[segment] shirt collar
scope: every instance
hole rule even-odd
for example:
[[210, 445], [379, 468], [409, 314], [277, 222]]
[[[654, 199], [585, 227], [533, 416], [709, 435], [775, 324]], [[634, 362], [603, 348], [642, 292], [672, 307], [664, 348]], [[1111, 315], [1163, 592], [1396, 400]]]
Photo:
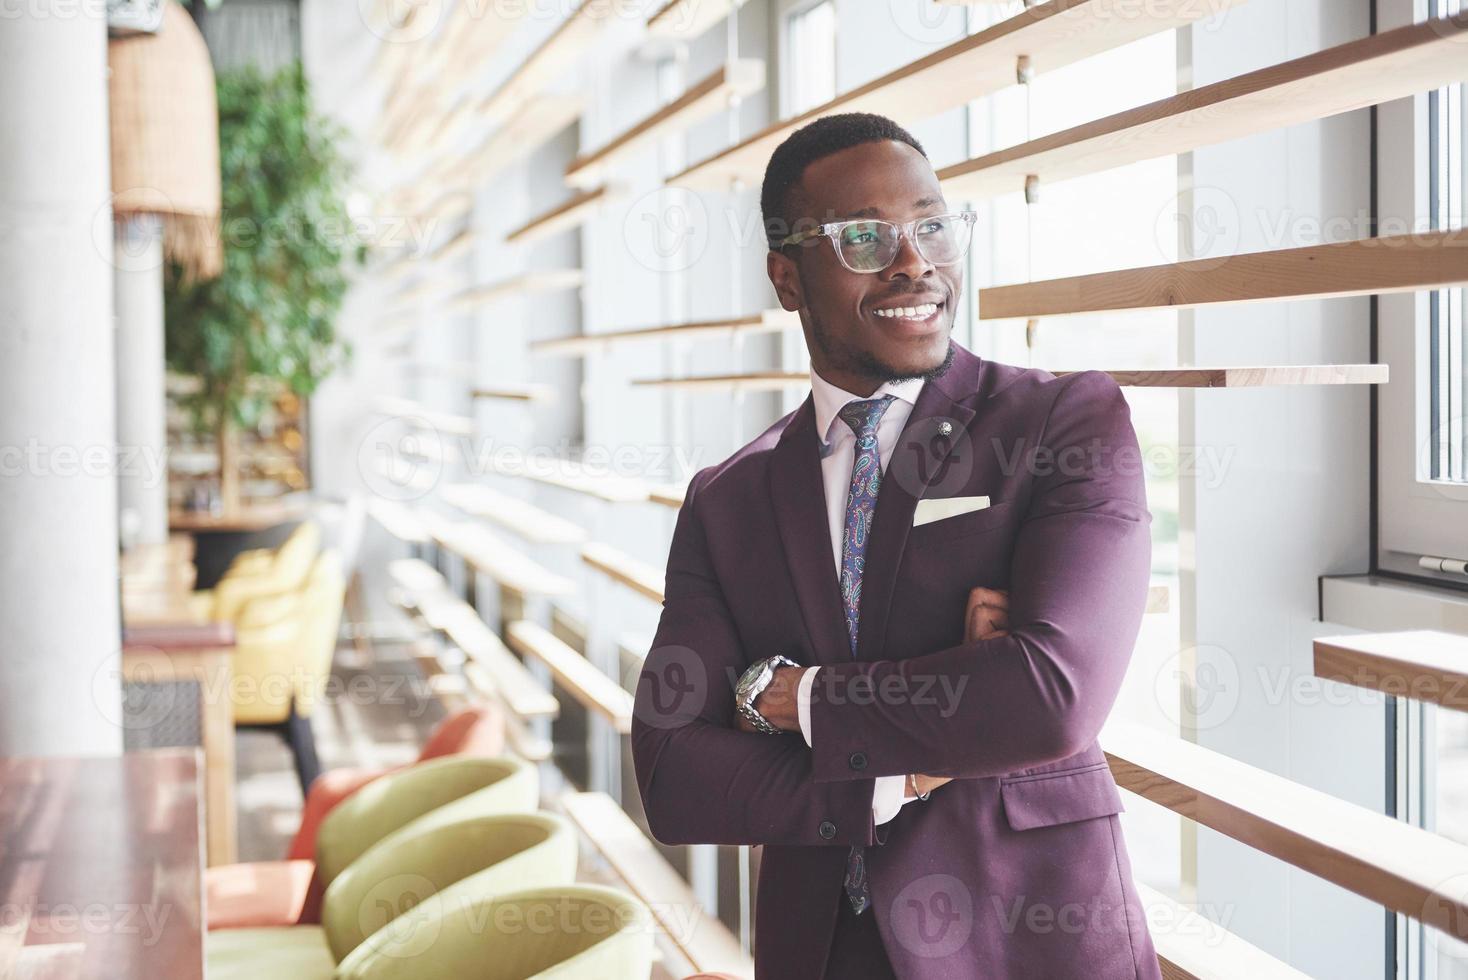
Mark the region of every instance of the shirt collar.
[[916, 378], [885, 382], [870, 396], [855, 395], [842, 389], [820, 377], [812, 366], [810, 376], [818, 436], [823, 444], [828, 444], [831, 427], [841, 409], [850, 402], [880, 397], [889, 394], [905, 402], [910, 406], [914, 405], [925, 383], [925, 378]]

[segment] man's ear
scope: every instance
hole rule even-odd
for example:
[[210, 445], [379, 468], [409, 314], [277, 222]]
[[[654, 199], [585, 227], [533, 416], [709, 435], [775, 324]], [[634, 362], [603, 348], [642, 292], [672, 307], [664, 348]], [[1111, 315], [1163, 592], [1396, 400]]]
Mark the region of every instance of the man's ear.
[[783, 309], [791, 312], [799, 310], [804, 304], [803, 290], [798, 271], [793, 260], [781, 252], [771, 249], [767, 254], [767, 273]]

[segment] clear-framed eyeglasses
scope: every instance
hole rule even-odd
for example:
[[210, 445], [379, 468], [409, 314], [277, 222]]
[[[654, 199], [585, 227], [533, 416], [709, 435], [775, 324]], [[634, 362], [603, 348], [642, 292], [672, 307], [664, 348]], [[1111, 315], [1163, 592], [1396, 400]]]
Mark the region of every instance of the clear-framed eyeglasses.
[[972, 240], [972, 231], [977, 215], [976, 211], [966, 210], [922, 217], [902, 224], [876, 219], [859, 219], [827, 223], [788, 236], [771, 244], [775, 251], [822, 235], [830, 240], [840, 262], [849, 271], [862, 274], [877, 273], [886, 269], [897, 259], [903, 237], [912, 242], [922, 258], [937, 267], [957, 264], [966, 255]]

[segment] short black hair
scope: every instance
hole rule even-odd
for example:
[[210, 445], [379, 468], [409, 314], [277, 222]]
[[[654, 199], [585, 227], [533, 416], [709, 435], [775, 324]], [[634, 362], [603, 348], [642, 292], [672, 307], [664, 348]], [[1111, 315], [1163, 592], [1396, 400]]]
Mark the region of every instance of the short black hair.
[[799, 184], [806, 168], [815, 161], [842, 150], [865, 143], [889, 140], [905, 143], [927, 157], [921, 144], [908, 131], [888, 117], [872, 113], [850, 112], [820, 117], [790, 134], [774, 151], [766, 168], [761, 191], [761, 212], [768, 241], [771, 245], [795, 231], [794, 221], [789, 214], [792, 193]]

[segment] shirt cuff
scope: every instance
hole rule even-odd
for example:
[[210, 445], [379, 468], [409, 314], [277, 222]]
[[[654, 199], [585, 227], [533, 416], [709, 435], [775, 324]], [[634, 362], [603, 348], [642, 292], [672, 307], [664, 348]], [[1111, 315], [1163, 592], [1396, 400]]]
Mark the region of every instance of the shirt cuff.
[[821, 668], [817, 667], [806, 668], [799, 681], [797, 691], [797, 706], [798, 722], [802, 736], [808, 747], [812, 747], [810, 698], [816, 672]]
[[909, 800], [905, 794], [906, 777], [901, 775], [878, 777], [874, 780], [873, 801], [873, 811], [874, 823], [883, 824], [894, 818], [900, 810]]

